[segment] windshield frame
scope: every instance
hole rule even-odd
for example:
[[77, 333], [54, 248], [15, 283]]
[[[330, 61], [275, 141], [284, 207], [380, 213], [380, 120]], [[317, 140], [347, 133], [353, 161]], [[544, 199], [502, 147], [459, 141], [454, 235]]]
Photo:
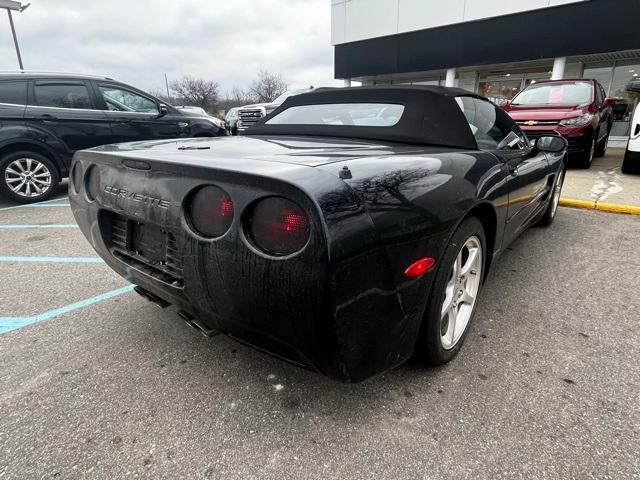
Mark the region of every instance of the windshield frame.
[[287, 98], [310, 91], [312, 91], [309, 89], [291, 89], [293, 90], [288, 90], [282, 93], [271, 102], [271, 103], [281, 105]]

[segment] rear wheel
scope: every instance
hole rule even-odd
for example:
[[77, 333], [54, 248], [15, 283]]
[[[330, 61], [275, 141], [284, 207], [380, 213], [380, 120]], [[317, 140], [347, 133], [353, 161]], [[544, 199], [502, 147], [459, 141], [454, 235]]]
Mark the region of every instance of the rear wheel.
[[579, 168], [588, 169], [591, 167], [595, 155], [596, 149], [596, 140], [595, 135], [591, 142], [589, 150], [583, 153], [579, 159], [578, 164], [581, 167]]
[[607, 134], [607, 136], [602, 140], [600, 144], [598, 144], [595, 150], [594, 155], [596, 158], [600, 158], [605, 156], [607, 150], [609, 138], [609, 134]]
[[553, 188], [547, 208], [542, 218], [537, 222], [536, 226], [548, 226], [552, 224], [555, 219], [560, 200], [566, 172], [564, 167], [559, 174]]
[[441, 365], [453, 359], [460, 350], [475, 312], [477, 301], [481, 292], [485, 263], [485, 234], [483, 226], [477, 218], [471, 217], [463, 222], [454, 234], [436, 274], [416, 348], [416, 356], [427, 365]]
[[49, 159], [38, 153], [25, 151], [8, 154], [0, 160], [0, 192], [14, 201], [21, 203], [31, 203], [46, 200], [54, 194], [59, 183], [59, 175], [56, 167]]

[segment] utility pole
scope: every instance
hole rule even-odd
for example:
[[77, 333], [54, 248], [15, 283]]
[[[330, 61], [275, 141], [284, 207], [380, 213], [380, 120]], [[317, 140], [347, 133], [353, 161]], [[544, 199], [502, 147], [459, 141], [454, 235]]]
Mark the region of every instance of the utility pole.
[[28, 8], [31, 4], [27, 4], [23, 6], [20, 2], [12, 0], [0, 0], [0, 9], [5, 9], [7, 12], [11, 29], [19, 65], [20, 70], [24, 70], [22, 59], [14, 24], [12, 15], [12, 11], [22, 12]]
[[167, 94], [167, 100], [170, 102], [168, 103], [172, 103], [170, 94], [168, 81], [166, 73], [164, 73], [166, 90]]

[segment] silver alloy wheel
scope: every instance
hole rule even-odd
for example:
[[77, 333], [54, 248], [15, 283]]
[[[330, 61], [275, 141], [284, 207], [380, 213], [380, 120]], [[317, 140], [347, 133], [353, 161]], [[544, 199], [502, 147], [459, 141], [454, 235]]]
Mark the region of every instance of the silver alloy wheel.
[[560, 199], [563, 186], [565, 172], [566, 171], [562, 170], [558, 177], [555, 186], [552, 199], [552, 205], [551, 218], [554, 218], [556, 214]]
[[451, 350], [456, 346], [466, 330], [472, 315], [481, 283], [483, 262], [483, 252], [481, 240], [476, 236], [472, 236], [465, 242], [457, 256], [452, 268], [445, 292], [445, 298], [442, 304], [440, 330], [442, 347], [446, 350]]
[[12, 192], [22, 197], [32, 198], [42, 196], [51, 188], [52, 176], [50, 170], [42, 163], [36, 159], [28, 158], [21, 158], [14, 161], [5, 168], [5, 182]]

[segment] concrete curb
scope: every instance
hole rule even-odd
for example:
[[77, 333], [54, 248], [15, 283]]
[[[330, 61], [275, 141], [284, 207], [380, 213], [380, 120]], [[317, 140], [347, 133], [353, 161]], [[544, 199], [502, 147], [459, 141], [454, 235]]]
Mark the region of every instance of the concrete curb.
[[594, 201], [589, 201], [573, 199], [560, 199], [560, 205], [566, 207], [584, 209], [594, 210], [612, 213], [634, 215], [640, 215], [640, 207], [620, 204], [602, 203]]

